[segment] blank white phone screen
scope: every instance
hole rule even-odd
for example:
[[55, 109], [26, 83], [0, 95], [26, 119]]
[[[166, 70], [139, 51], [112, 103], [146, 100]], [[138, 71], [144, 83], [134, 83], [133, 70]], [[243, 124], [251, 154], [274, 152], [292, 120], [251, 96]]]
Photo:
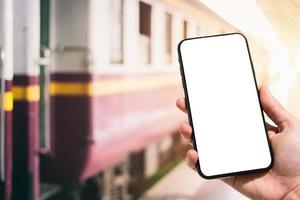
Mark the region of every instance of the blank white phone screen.
[[272, 160], [259, 101], [258, 96], [247, 47], [246, 39], [240, 34], [232, 34], [217, 36], [186, 40], [180, 44], [180, 50], [190, 108], [196, 145], [198, 151], [200, 168], [202, 173], [206, 176], [212, 176], [266, 168], [270, 165]]

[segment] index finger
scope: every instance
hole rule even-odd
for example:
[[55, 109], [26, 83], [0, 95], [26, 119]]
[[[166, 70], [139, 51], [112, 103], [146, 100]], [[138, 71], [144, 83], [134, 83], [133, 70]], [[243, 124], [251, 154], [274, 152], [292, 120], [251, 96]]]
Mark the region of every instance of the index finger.
[[186, 113], [187, 111], [185, 101], [185, 99], [186, 98], [183, 97], [179, 98], [176, 102], [176, 106], [182, 111]]

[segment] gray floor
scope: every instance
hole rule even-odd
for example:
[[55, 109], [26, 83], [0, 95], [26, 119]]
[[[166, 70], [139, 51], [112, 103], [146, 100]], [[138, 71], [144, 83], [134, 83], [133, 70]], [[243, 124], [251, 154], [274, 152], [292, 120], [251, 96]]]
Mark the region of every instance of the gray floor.
[[195, 172], [188, 168], [184, 162], [182, 162], [162, 179], [156, 184], [146, 192], [142, 199], [151, 200], [194, 200], [198, 199], [213, 200], [249, 200], [239, 193], [235, 191], [230, 187], [218, 180], [214, 180], [208, 181], [203, 179]]

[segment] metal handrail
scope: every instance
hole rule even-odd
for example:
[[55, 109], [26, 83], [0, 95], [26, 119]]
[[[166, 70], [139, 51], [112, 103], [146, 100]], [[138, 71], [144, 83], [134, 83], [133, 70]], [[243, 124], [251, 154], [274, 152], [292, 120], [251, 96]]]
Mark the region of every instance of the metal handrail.
[[[50, 98], [49, 94], [50, 94], [49, 90], [50, 84], [50, 74], [49, 70], [50, 70], [52, 54], [52, 50], [50, 48], [46, 47], [42, 47], [41, 52], [42, 50], [42, 56], [40, 59], [40, 64], [39, 62], [40, 68], [44, 68], [45, 76], [45, 80], [44, 78], [45, 83], [45, 87], [43, 87], [44, 91], [44, 96], [41, 96], [42, 99], [40, 100], [43, 101], [44, 99], [45, 107], [45, 114], [44, 118], [45, 126], [44, 132], [45, 146], [41, 148], [40, 152], [43, 153], [51, 153], [52, 149], [50, 148], [52, 147], [51, 142], [50, 120]], [[42, 87], [41, 85], [40, 89], [42, 89]]]
[[4, 57], [4, 53], [1, 47], [0, 48], [0, 82], [1, 80], [0, 87], [0, 150], [1, 154], [0, 155], [0, 178], [3, 182], [5, 179], [5, 114], [4, 105], [5, 83], [4, 70], [3, 61]]
[[55, 52], [61, 53], [68, 52], [75, 52], [90, 53], [90, 49], [88, 47], [82, 46], [58, 46], [55, 50]]

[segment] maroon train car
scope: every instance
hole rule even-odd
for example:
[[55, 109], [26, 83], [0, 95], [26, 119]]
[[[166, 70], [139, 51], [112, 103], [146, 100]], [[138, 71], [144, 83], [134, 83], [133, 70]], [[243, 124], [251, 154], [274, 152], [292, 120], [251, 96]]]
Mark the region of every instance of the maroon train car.
[[[176, 130], [178, 123], [183, 120], [183, 116], [179, 115], [174, 104], [176, 98], [182, 94], [177, 65], [173, 66], [177, 60], [167, 47], [160, 48], [159, 41], [152, 41], [152, 37], [160, 37], [160, 31], [151, 32], [151, 5], [140, 1], [117, 1], [89, 1], [89, 3], [81, 1], [74, 1], [71, 8], [67, 1], [56, 1], [49, 6], [50, 19], [49, 26], [44, 28], [41, 33], [47, 35], [44, 46], [51, 52], [51, 69], [44, 75], [49, 79], [48, 86], [49, 104], [48, 117], [50, 145], [51, 149], [50, 154], [42, 154], [41, 163], [42, 176], [48, 180], [55, 181], [75, 181], [84, 180], [118, 163], [130, 153], [140, 151], [150, 144], [169, 135]], [[163, 56], [163, 60], [159, 60], [156, 56], [160, 51]], [[171, 45], [174, 41], [170, 39], [167, 45]], [[146, 20], [140, 25], [139, 20]], [[77, 35], [71, 35], [74, 31]], [[114, 12], [110, 12], [112, 8]], [[168, 55], [169, 59], [165, 59]]]
[[[159, 159], [177, 145], [172, 135], [176, 131], [178, 124], [186, 118], [175, 108], [175, 100], [183, 95], [180, 80], [176, 50], [177, 43], [185, 37], [197, 35], [199, 20], [205, 18], [209, 24], [223, 30], [228, 25], [214, 15], [196, 1], [163, 0], [159, 1], [139, 0], [71, 0], [43, 0], [39, 1], [17, 0], [14, 6], [15, 17], [14, 28], [14, 38], [15, 48], [13, 92], [14, 99], [13, 122], [14, 149], [13, 182], [13, 199], [47, 199], [49, 195], [43, 195], [45, 187], [49, 183], [60, 186], [58, 190], [64, 191], [67, 185], [85, 182], [85, 186], [92, 182], [99, 186], [96, 196], [111, 199], [113, 190], [127, 191], [124, 181], [138, 173], [145, 177], [152, 177], [163, 162]], [[121, 177], [113, 177], [122, 170], [127, 172]]]
[[0, 199], [9, 200], [11, 199], [12, 191], [12, 161], [13, 157], [12, 152], [12, 120], [13, 102], [12, 87], [13, 65], [13, 40], [12, 36], [13, 32], [12, 22], [13, 12], [12, 2], [8, 0], [0, 0]]
[[[128, 75], [124, 74], [116, 75], [101, 75], [97, 76], [88, 74], [53, 74], [51, 85], [51, 108], [53, 121], [51, 128], [53, 138], [52, 155], [42, 157], [42, 168], [44, 175], [50, 179], [63, 180], [82, 180], [96, 174], [97, 172], [115, 164], [123, 158], [130, 152], [139, 151], [150, 143], [175, 130], [177, 125], [181, 120], [172, 100], [177, 98], [181, 93], [181, 87], [179, 87], [177, 74], [159, 74], [144, 74]], [[66, 90], [66, 87], [73, 87], [73, 91]]]

